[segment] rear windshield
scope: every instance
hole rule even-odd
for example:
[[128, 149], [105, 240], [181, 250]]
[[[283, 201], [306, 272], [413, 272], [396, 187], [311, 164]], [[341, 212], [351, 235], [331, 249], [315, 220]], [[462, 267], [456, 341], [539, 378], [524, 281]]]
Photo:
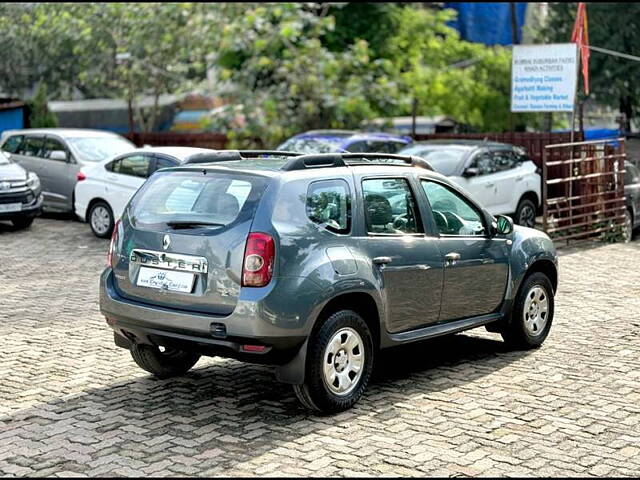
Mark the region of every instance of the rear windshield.
[[266, 179], [247, 175], [221, 174], [209, 171], [205, 174], [201, 172], [168, 171], [155, 173], [137, 193], [132, 201], [130, 212], [130, 218], [133, 225], [140, 227], [166, 226], [202, 228], [222, 228], [234, 222], [247, 212], [260, 196], [266, 186]]

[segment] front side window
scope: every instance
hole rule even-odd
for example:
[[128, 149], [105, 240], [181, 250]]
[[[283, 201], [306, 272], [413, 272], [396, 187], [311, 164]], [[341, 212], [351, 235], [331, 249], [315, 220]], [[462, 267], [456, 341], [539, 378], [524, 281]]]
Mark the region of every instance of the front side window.
[[[55, 151], [62, 152], [67, 156], [66, 149], [63, 144], [59, 141], [53, 138], [46, 138], [44, 143], [44, 147], [42, 155], [45, 158], [51, 158], [51, 153]], [[55, 160], [64, 161], [59, 159]]]
[[475, 157], [471, 163], [470, 168], [474, 168], [478, 169], [478, 175], [484, 175], [491, 174], [496, 172], [495, 160], [493, 155], [488, 152], [484, 152], [479, 154]]
[[150, 157], [145, 155], [131, 155], [133, 156], [128, 156], [111, 163], [111, 171], [119, 174], [145, 178], [149, 177], [149, 169]]
[[307, 194], [306, 211], [310, 220], [322, 226], [331, 231], [338, 233], [348, 233], [350, 228], [350, 193], [348, 185], [344, 180], [328, 180], [326, 181], [320, 181], [310, 184]]
[[465, 199], [458, 193], [453, 191], [441, 184], [435, 182], [423, 180], [421, 183], [432, 209], [434, 220], [438, 230], [441, 235], [480, 236], [485, 236], [485, 231], [484, 224], [482, 220], [482, 215]]
[[367, 231], [372, 234], [413, 234], [422, 232], [416, 202], [407, 180], [403, 178], [381, 178], [364, 180], [362, 183]]
[[24, 137], [23, 135], [14, 135], [9, 137], [3, 145], [2, 150], [9, 153], [16, 153], [20, 146], [23, 141]]
[[175, 161], [167, 158], [161, 157], [156, 157], [156, 159], [154, 171], [164, 168], [168, 168], [177, 166], [179, 164]]

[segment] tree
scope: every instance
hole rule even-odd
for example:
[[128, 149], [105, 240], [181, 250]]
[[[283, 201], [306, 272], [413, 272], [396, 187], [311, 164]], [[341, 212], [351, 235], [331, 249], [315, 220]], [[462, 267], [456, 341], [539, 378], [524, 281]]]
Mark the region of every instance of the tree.
[[[631, 120], [637, 120], [640, 112], [640, 63], [629, 60], [591, 51], [589, 66], [590, 97], [598, 102], [618, 108], [625, 118], [625, 130], [631, 131]], [[640, 3], [587, 3], [590, 45], [638, 56], [640, 52]], [[541, 36], [544, 41], [569, 43], [577, 9], [577, 3], [552, 3], [550, 7], [548, 25]], [[586, 97], [582, 88], [578, 99], [583, 102]]]
[[58, 123], [55, 114], [49, 110], [48, 105], [47, 89], [46, 84], [42, 84], [38, 87], [35, 97], [28, 103], [29, 117], [29, 126], [32, 128], [46, 128], [57, 127]]

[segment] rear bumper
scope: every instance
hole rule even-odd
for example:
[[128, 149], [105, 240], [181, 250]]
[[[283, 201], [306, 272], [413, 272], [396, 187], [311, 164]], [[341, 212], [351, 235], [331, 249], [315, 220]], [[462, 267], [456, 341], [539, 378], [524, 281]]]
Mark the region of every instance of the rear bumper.
[[0, 212], [0, 220], [9, 220], [19, 218], [29, 218], [38, 216], [42, 212], [43, 199], [43, 195], [39, 193], [39, 195], [32, 203], [27, 205], [23, 205], [22, 210], [13, 212]]
[[[171, 346], [185, 350], [197, 352], [204, 355], [230, 357], [249, 362], [279, 365], [286, 363], [294, 357], [307, 337], [301, 329], [290, 329], [277, 327], [261, 318], [258, 313], [259, 307], [252, 302], [240, 301], [232, 314], [227, 316], [208, 315], [164, 308], [129, 300], [120, 296], [114, 286], [112, 269], [107, 268], [100, 277], [100, 310], [115, 333], [116, 344], [127, 349], [132, 342], [156, 345]], [[264, 351], [248, 352], [243, 349], [243, 345], [264, 346]]]

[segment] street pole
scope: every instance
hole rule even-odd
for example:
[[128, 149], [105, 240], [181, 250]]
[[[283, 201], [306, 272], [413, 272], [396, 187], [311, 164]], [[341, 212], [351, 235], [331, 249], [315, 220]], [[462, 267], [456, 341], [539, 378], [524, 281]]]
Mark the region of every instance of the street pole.
[[417, 99], [414, 95], [412, 106], [412, 137], [415, 142], [416, 130], [416, 126], [417, 106]]

